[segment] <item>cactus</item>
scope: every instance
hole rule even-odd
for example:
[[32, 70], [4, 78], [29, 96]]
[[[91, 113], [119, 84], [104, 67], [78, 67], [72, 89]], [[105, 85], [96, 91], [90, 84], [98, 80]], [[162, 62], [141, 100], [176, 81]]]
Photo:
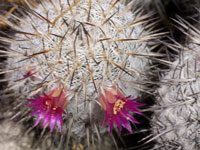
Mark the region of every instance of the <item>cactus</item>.
[[179, 25], [179, 29], [184, 33], [187, 39], [187, 43], [184, 45], [177, 43], [170, 45], [174, 50], [179, 51], [179, 55], [176, 56], [176, 60], [172, 63], [170, 67], [169, 72], [164, 73], [161, 80], [162, 86], [157, 90], [156, 97], [156, 104], [153, 108], [154, 110], [154, 114], [152, 120], [153, 138], [149, 141], [154, 140], [158, 141], [154, 149], [175, 149], [192, 150], [196, 150], [200, 149], [199, 140], [200, 135], [199, 128], [200, 128], [198, 119], [199, 119], [199, 68], [200, 55], [199, 54], [199, 29], [195, 27], [183, 19], [179, 17], [176, 21]]
[[[1, 82], [7, 82], [7, 88], [0, 93], [5, 94], [12, 93], [14, 99], [12, 112], [13, 112], [12, 120], [13, 118], [25, 123], [30, 122], [34, 117], [28, 115], [32, 112], [37, 118], [35, 126], [43, 119], [41, 136], [45, 135], [46, 139], [54, 138], [56, 148], [61, 148], [70, 146], [76, 149], [86, 142], [86, 147], [91, 148], [90, 143], [94, 143], [101, 140], [102, 136], [107, 133], [108, 129], [101, 127], [104, 116], [102, 113], [105, 109], [105, 117], [104, 124], [109, 121], [110, 133], [115, 123], [120, 131], [122, 126], [132, 132], [129, 122], [137, 122], [127, 111], [129, 110], [131, 114], [140, 112], [138, 107], [143, 105], [135, 101], [141, 96], [141, 92], [148, 92], [148, 88], [144, 85], [149, 82], [147, 74], [149, 70], [150, 59], [154, 56], [160, 56], [153, 53], [147, 46], [147, 42], [157, 39], [160, 35], [148, 30], [144, 31], [144, 24], [152, 20], [151, 13], [142, 16], [139, 9], [134, 8], [134, 2], [130, 2], [127, 6], [122, 5], [120, 1], [88, 0], [71, 0], [67, 1], [63, 0], [45, 0], [35, 5], [25, 0], [22, 13], [23, 17], [18, 16], [10, 12], [8, 17], [3, 18], [2, 22], [13, 29], [13, 36], [8, 36], [0, 37], [0, 41], [9, 45], [0, 50], [1, 57], [7, 57], [3, 68], [0, 73], [5, 75], [5, 79]], [[108, 113], [108, 104], [111, 109], [117, 108], [114, 114], [121, 114], [121, 117], [111, 117]], [[49, 130], [48, 123], [50, 127], [52, 134], [48, 134]], [[33, 124], [32, 124], [28, 130], [33, 130]], [[11, 9], [15, 9], [19, 6], [17, 4]], [[118, 105], [119, 100], [124, 105]], [[111, 121], [106, 120], [106, 119], [115, 118]], [[150, 27], [154, 26], [154, 23], [148, 26]], [[59, 131], [54, 125], [57, 124]], [[57, 133], [55, 137], [51, 136]], [[96, 145], [93, 144], [93, 150]], [[34, 112], [31, 108], [35, 108]]]

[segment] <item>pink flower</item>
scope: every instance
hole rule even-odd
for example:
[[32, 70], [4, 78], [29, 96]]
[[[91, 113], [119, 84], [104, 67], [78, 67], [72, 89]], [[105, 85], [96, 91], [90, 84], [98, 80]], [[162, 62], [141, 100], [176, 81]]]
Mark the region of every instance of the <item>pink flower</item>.
[[29, 77], [30, 77], [31, 80], [34, 81], [39, 79], [33, 74], [38, 73], [34, 70], [36, 69], [32, 67], [33, 68], [28, 68], [27, 67], [26, 72], [23, 76], [24, 78], [21, 79], [25, 79]]
[[23, 80], [27, 78], [29, 78], [33, 81], [39, 80], [40, 79], [35, 76], [35, 74], [39, 71], [36, 71], [36, 68], [30, 65], [30, 66], [26, 68], [26, 71], [24, 75], [22, 76], [24, 77], [15, 81], [16, 82]]
[[131, 134], [132, 132], [132, 128], [130, 124], [130, 122], [136, 123], [140, 123], [138, 121], [134, 119], [134, 118], [128, 111], [128, 110], [135, 113], [140, 114], [142, 114], [141, 113], [137, 107], [145, 105], [143, 104], [135, 102], [140, 98], [131, 99], [130, 97], [132, 96], [125, 97], [123, 94], [117, 87], [113, 86], [109, 86], [105, 87], [101, 86], [100, 99], [101, 104], [105, 112], [105, 116], [103, 124], [104, 127], [108, 122], [109, 124], [109, 132], [110, 134], [112, 130], [114, 125], [115, 124], [120, 132], [121, 133], [122, 126], [127, 129]]
[[27, 106], [35, 109], [34, 110], [30, 115], [36, 115], [37, 117], [36, 121], [34, 125], [35, 126], [37, 126], [42, 119], [43, 119], [42, 127], [44, 127], [48, 125], [49, 123], [50, 127], [50, 131], [52, 132], [54, 128], [56, 123], [61, 133], [62, 129], [62, 123], [63, 125], [62, 114], [66, 112], [64, 112], [64, 108], [66, 108], [67, 102], [66, 90], [65, 90], [62, 88], [58, 87], [51, 90], [48, 93], [41, 96], [37, 95], [38, 96], [34, 99], [28, 99], [29, 103], [30, 102], [32, 103]]

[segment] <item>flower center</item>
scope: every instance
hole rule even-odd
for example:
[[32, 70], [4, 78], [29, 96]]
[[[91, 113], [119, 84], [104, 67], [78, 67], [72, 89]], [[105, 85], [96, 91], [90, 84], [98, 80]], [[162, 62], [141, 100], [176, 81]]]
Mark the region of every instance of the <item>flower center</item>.
[[113, 108], [113, 114], [116, 115], [118, 111], [119, 112], [121, 109], [121, 107], [122, 109], [125, 103], [124, 101], [123, 103], [123, 101], [119, 99], [119, 100], [116, 101]]
[[47, 100], [45, 103], [47, 107], [47, 109], [51, 109], [55, 111], [57, 108], [56, 104], [55, 106], [52, 100]]

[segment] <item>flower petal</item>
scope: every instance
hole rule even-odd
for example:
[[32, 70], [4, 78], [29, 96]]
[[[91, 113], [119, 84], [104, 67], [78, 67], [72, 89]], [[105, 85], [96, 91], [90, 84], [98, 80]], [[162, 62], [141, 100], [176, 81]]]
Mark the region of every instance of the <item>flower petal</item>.
[[113, 127], [113, 121], [111, 120], [109, 120], [109, 135], [112, 131]]
[[43, 115], [38, 115], [38, 116], [35, 122], [34, 127], [38, 125], [41, 120], [43, 119]]
[[62, 132], [62, 120], [58, 119], [57, 120], [57, 125], [59, 129], [60, 132]]
[[124, 128], [126, 128], [131, 134], [132, 132], [132, 128], [129, 121], [127, 121], [122, 124]]
[[48, 126], [48, 124], [50, 120], [50, 114], [49, 113], [45, 115], [43, 121], [43, 122], [41, 127], [45, 127], [47, 124]]
[[41, 111], [37, 109], [35, 110], [28, 115], [31, 116], [32, 116], [37, 114]]
[[52, 116], [50, 120], [50, 132], [52, 132], [55, 126], [57, 120], [55, 116]]
[[121, 128], [121, 123], [122, 123], [119, 117], [115, 117], [115, 119], [114, 119], [118, 129], [121, 134], [122, 126]]
[[131, 120], [130, 121], [138, 124], [139, 122], [135, 119], [134, 118], [134, 117], [124, 110], [122, 110], [121, 113], [127, 120]]

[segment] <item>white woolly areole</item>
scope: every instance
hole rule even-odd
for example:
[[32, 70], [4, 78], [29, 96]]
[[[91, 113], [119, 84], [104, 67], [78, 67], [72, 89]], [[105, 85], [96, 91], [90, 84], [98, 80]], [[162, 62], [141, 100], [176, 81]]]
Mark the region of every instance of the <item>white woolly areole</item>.
[[[149, 50], [144, 43], [138, 43], [133, 40], [127, 41], [120, 41], [120, 39], [140, 39], [147, 34], [140, 25], [125, 27], [138, 19], [124, 6], [118, 2], [116, 5], [112, 5], [113, 1], [97, 0], [99, 1], [91, 1], [91, 6], [88, 0], [69, 0], [69, 4], [66, 0], [52, 0], [53, 4], [48, 1], [43, 2], [37, 8], [30, 11], [25, 19], [20, 19], [21, 22], [18, 28], [19, 32], [15, 36], [15, 40], [11, 43], [10, 50], [17, 56], [11, 57], [7, 60], [7, 69], [18, 68], [10, 74], [9, 86], [13, 86], [14, 91], [17, 94], [21, 93], [21, 96], [24, 100], [33, 96], [39, 92], [47, 91], [59, 82], [63, 83], [70, 90], [70, 99], [66, 111], [68, 112], [67, 117], [69, 113], [73, 114], [75, 120], [71, 131], [80, 137], [85, 135], [85, 130], [79, 131], [79, 129], [84, 129], [86, 124], [82, 123], [89, 120], [89, 116], [94, 115], [94, 109], [98, 108], [94, 104], [99, 103], [98, 86], [100, 82], [115, 82], [126, 96], [132, 95], [134, 99], [140, 95], [138, 91], [142, 87], [135, 83], [143, 80], [143, 76], [145, 73], [145, 67], [148, 63], [147, 59], [140, 57], [130, 55], [134, 53], [139, 54], [148, 54]], [[37, 80], [29, 78], [15, 82], [22, 78], [31, 67]], [[86, 106], [84, 105], [86, 101]]]
[[152, 121], [152, 124], [154, 136], [160, 136], [156, 138], [158, 143], [157, 147], [158, 146], [160, 150], [160, 144], [163, 145], [163, 149], [167, 148], [170, 149], [177, 149], [192, 150], [196, 150], [200, 149], [200, 126], [199, 122], [200, 106], [199, 96], [200, 88], [200, 63], [199, 46], [193, 45], [195, 44], [190, 44], [187, 48], [183, 49], [180, 55], [180, 58], [173, 62], [173, 64], [169, 72], [163, 77], [162, 81], [164, 84], [158, 90], [157, 102], [159, 110], [156, 108]]

